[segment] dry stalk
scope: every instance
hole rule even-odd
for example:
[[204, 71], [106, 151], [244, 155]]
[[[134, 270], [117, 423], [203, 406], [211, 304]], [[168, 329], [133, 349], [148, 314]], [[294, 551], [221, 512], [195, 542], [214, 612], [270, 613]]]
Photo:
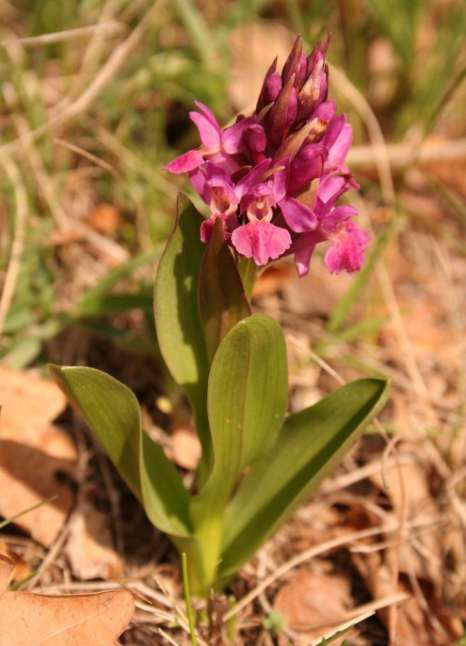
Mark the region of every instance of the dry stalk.
[[[26, 37], [17, 39], [24, 46], [39, 47], [57, 43], [66, 42], [73, 39], [84, 38], [98, 34], [99, 38], [107, 38], [118, 34], [124, 31], [125, 27], [122, 23], [115, 20], [108, 20], [108, 21], [92, 25], [56, 32], [52, 32], [35, 36]], [[6, 45], [8, 41], [4, 40], [0, 45]]]
[[12, 302], [14, 295], [20, 270], [21, 259], [23, 254], [25, 241], [25, 236], [28, 214], [28, 204], [27, 193], [20, 173], [16, 164], [11, 158], [6, 155], [0, 155], [0, 163], [3, 167], [14, 190], [16, 203], [16, 212], [15, 225], [9, 260], [5, 276], [2, 293], [0, 299], [0, 338], [1, 338], [6, 318]]

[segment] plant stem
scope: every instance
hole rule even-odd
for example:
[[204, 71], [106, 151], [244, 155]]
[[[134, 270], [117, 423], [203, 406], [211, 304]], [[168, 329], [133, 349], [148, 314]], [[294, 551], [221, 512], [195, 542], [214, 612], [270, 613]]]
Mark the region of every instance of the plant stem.
[[210, 591], [215, 585], [219, 560], [222, 537], [223, 523], [222, 512], [215, 512], [211, 509], [199, 504], [198, 510], [193, 510], [196, 527], [194, 541], [189, 553], [189, 568], [190, 588], [193, 593], [202, 597], [207, 597]]
[[248, 300], [252, 298], [253, 291], [258, 274], [258, 269], [255, 263], [251, 260], [237, 254], [237, 265], [238, 271], [242, 280], [245, 293]]
[[192, 646], [197, 646], [197, 642], [195, 624], [193, 609], [191, 599], [189, 580], [188, 571], [188, 563], [186, 551], [181, 554], [181, 559], [183, 580], [184, 594], [185, 600], [191, 640]]

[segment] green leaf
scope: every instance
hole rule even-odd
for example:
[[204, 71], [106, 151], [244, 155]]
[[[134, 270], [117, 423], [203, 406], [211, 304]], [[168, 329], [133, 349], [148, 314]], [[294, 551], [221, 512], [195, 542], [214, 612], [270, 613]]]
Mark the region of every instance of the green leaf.
[[204, 495], [209, 499], [224, 502], [242, 469], [251, 464], [273, 446], [282, 425], [287, 406], [287, 362], [285, 341], [280, 326], [267, 315], [253, 315], [241, 321], [225, 336], [216, 353], [210, 371], [208, 390], [208, 413], [213, 445], [214, 462], [212, 474], [200, 496], [201, 501]]
[[383, 402], [387, 389], [387, 381], [375, 379], [361, 379], [343, 387], [306, 410], [288, 417], [277, 441], [271, 451], [250, 470], [226, 510], [220, 576], [228, 577], [252, 556], [256, 550], [303, 498], [316, 488], [322, 479], [354, 442], [365, 425], [375, 414]]
[[128, 387], [105, 373], [96, 369], [84, 367], [62, 367], [51, 365], [50, 372], [59, 386], [83, 415], [84, 419], [94, 432], [99, 442], [129, 487], [142, 503], [151, 522], [161, 530], [175, 536], [188, 536], [190, 525], [188, 506], [189, 497], [175, 468], [166, 457], [161, 447], [154, 443], [142, 430], [139, 405], [134, 394]]
[[203, 448], [204, 459], [209, 463], [210, 447], [210, 439], [206, 411], [206, 396], [208, 369], [208, 362], [203, 331], [199, 315], [198, 284], [200, 269], [205, 249], [205, 245], [200, 241], [200, 228], [203, 218], [186, 199], [179, 204], [179, 214], [177, 224], [161, 258], [156, 278], [154, 298], [154, 311], [158, 341], [161, 352], [167, 366], [176, 382], [182, 386], [187, 393], [195, 414], [197, 428]]
[[200, 314], [204, 330], [208, 355], [211, 360], [219, 344], [228, 331], [237, 323], [251, 314], [251, 310], [245, 295], [242, 282], [232, 255], [224, 240], [223, 222], [218, 218], [215, 223], [211, 237], [208, 243], [201, 268], [199, 286], [199, 296]]

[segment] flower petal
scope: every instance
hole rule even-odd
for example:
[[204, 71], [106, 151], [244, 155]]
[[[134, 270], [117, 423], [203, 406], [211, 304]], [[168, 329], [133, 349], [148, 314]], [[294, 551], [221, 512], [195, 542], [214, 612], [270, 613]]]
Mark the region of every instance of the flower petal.
[[349, 220], [359, 212], [355, 208], [350, 205], [340, 205], [330, 210], [329, 214], [326, 214], [320, 223], [320, 227], [324, 230], [326, 234], [330, 234], [338, 230], [342, 223]]
[[291, 245], [291, 237], [288, 231], [284, 228], [278, 227], [267, 221], [256, 221], [241, 226], [233, 231], [231, 239], [233, 245], [240, 254], [248, 258], [253, 258], [256, 264], [260, 266], [266, 264], [269, 260], [279, 258]]
[[336, 169], [340, 169], [343, 165], [346, 157], [351, 146], [353, 133], [351, 125], [347, 123], [345, 117], [342, 117], [343, 121], [340, 121], [337, 126], [337, 133], [335, 137], [332, 131], [332, 123], [329, 127], [324, 138], [324, 144], [327, 145], [330, 143], [328, 154], [325, 165], [325, 170], [328, 171]]
[[337, 273], [343, 270], [350, 272], [358, 271], [361, 267], [364, 260], [364, 252], [369, 240], [369, 234], [365, 231], [361, 229], [353, 222], [349, 220], [344, 229], [326, 252], [324, 260], [327, 267], [332, 273]]
[[311, 143], [304, 146], [300, 149], [291, 163], [288, 187], [289, 191], [292, 195], [298, 195], [306, 190], [312, 180], [318, 177], [322, 174], [324, 162], [325, 149], [323, 145]]
[[277, 57], [273, 62], [266, 73], [256, 107], [256, 113], [258, 113], [268, 104], [276, 99], [282, 88], [282, 79], [280, 74], [276, 71], [277, 63]]
[[191, 150], [174, 159], [165, 166], [166, 170], [174, 174], [180, 174], [192, 171], [194, 170], [204, 162], [202, 154], [197, 150]]
[[244, 195], [252, 191], [257, 184], [262, 183], [263, 177], [266, 171], [269, 169], [271, 160], [270, 159], [266, 159], [254, 166], [237, 182], [235, 190], [238, 200], [241, 200]]
[[300, 233], [313, 230], [317, 227], [318, 221], [317, 217], [313, 210], [293, 197], [286, 197], [279, 204], [281, 211], [286, 222], [292, 231]]
[[298, 239], [294, 242], [291, 250], [294, 254], [294, 258], [298, 275], [301, 277], [308, 273], [311, 259], [316, 245], [323, 240], [322, 235], [316, 231], [301, 234]]
[[200, 102], [195, 102], [196, 105], [201, 112], [191, 111], [189, 115], [191, 119], [195, 124], [199, 132], [199, 135], [203, 145], [209, 148], [216, 148], [220, 146], [221, 136], [221, 129], [214, 115], [205, 105]]

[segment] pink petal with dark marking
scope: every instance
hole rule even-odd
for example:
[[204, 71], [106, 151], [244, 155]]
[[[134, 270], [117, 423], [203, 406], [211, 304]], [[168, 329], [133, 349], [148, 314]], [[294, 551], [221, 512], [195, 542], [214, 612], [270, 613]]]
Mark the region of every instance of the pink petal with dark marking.
[[248, 258], [253, 258], [256, 264], [260, 266], [265, 264], [269, 261], [277, 258], [284, 254], [287, 249], [291, 246], [291, 237], [289, 233], [286, 229], [276, 226], [266, 221], [255, 221], [239, 227], [233, 231], [231, 239], [233, 245], [240, 254]]

